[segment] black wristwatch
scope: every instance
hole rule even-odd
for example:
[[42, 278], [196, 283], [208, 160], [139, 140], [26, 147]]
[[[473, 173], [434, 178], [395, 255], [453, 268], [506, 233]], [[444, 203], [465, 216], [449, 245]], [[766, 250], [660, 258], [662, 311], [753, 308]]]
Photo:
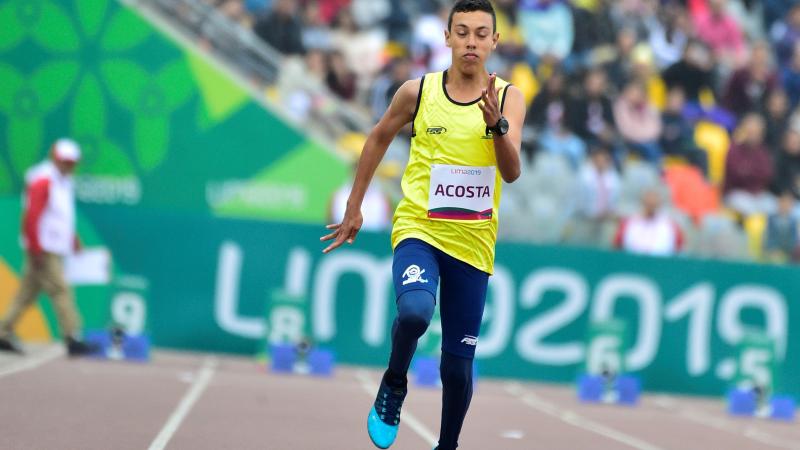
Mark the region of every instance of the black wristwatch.
[[508, 133], [509, 129], [509, 124], [507, 120], [504, 116], [501, 116], [498, 121], [494, 127], [489, 128], [493, 135], [502, 136]]

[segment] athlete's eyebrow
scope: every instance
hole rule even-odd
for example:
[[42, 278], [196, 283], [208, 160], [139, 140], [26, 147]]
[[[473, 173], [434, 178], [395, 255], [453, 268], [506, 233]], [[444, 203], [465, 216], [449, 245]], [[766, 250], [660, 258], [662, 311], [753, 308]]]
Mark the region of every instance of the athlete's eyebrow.
[[[453, 25], [456, 27], [461, 27], [466, 29], [468, 30], [471, 28], [467, 25], [462, 23], [460, 23]], [[476, 31], [485, 30], [491, 29], [487, 26], [483, 25], [476, 28]]]

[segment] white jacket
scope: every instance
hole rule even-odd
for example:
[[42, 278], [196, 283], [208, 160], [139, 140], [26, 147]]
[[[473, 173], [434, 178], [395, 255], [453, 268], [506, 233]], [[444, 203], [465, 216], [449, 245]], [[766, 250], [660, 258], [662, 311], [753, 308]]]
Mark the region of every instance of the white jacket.
[[[66, 255], [72, 253], [75, 241], [75, 221], [74, 188], [72, 177], [63, 175], [49, 159], [29, 169], [25, 176], [26, 190], [23, 202], [26, 218], [23, 225], [23, 246], [30, 251], [31, 246], [37, 246], [46, 252], [61, 255]], [[33, 189], [41, 189], [44, 184], [47, 188], [46, 202], [42, 205], [36, 205], [30, 195]], [[28, 216], [40, 207], [42, 211], [37, 220], [29, 221]]]

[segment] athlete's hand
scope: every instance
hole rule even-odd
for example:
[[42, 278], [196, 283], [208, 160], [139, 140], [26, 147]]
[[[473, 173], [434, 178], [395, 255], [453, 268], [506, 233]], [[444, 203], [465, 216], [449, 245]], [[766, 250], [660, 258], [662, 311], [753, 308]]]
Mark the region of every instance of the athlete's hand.
[[498, 91], [495, 85], [496, 77], [497, 79], [496, 73], [492, 73], [489, 77], [487, 88], [482, 91], [481, 102], [478, 103], [478, 106], [481, 110], [483, 114], [483, 119], [488, 127], [495, 127], [501, 116], [498, 97]]
[[330, 224], [326, 226], [326, 229], [335, 231], [320, 238], [321, 242], [335, 240], [323, 250], [323, 253], [328, 253], [342, 245], [345, 242], [352, 244], [363, 223], [363, 217], [359, 209], [351, 212], [348, 208], [341, 224]]

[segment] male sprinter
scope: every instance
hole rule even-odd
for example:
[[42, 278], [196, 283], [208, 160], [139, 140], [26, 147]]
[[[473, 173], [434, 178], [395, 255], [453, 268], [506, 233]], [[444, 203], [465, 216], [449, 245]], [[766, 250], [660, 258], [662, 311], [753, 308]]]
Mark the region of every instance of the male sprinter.
[[398, 314], [392, 330], [392, 348], [388, 366], [368, 418], [368, 431], [373, 443], [380, 448], [387, 448], [394, 442], [400, 421], [400, 410], [407, 391], [407, 373], [418, 339], [428, 327], [435, 308], [437, 285], [441, 281], [440, 311], [443, 337], [440, 371], [443, 388], [442, 416], [438, 450], [454, 450], [472, 395], [472, 367], [485, 301], [488, 279], [492, 272], [498, 223], [497, 217], [502, 181], [512, 182], [520, 176], [521, 129], [525, 110], [522, 92], [487, 71], [484, 64], [498, 43], [494, 10], [488, 0], [458, 0], [452, 8], [444, 36], [447, 44], [452, 50], [452, 63], [448, 70], [406, 82], [399, 89], [386, 112], [368, 137], [359, 161], [353, 187], [342, 223], [327, 225], [332, 232], [322, 237], [322, 241], [334, 240], [323, 252], [329, 252], [346, 242], [352, 244], [362, 224], [361, 202], [376, 168], [396, 133], [410, 121], [413, 129], [409, 161], [402, 180], [403, 198], [395, 212], [392, 237], [394, 251], [393, 272]]

